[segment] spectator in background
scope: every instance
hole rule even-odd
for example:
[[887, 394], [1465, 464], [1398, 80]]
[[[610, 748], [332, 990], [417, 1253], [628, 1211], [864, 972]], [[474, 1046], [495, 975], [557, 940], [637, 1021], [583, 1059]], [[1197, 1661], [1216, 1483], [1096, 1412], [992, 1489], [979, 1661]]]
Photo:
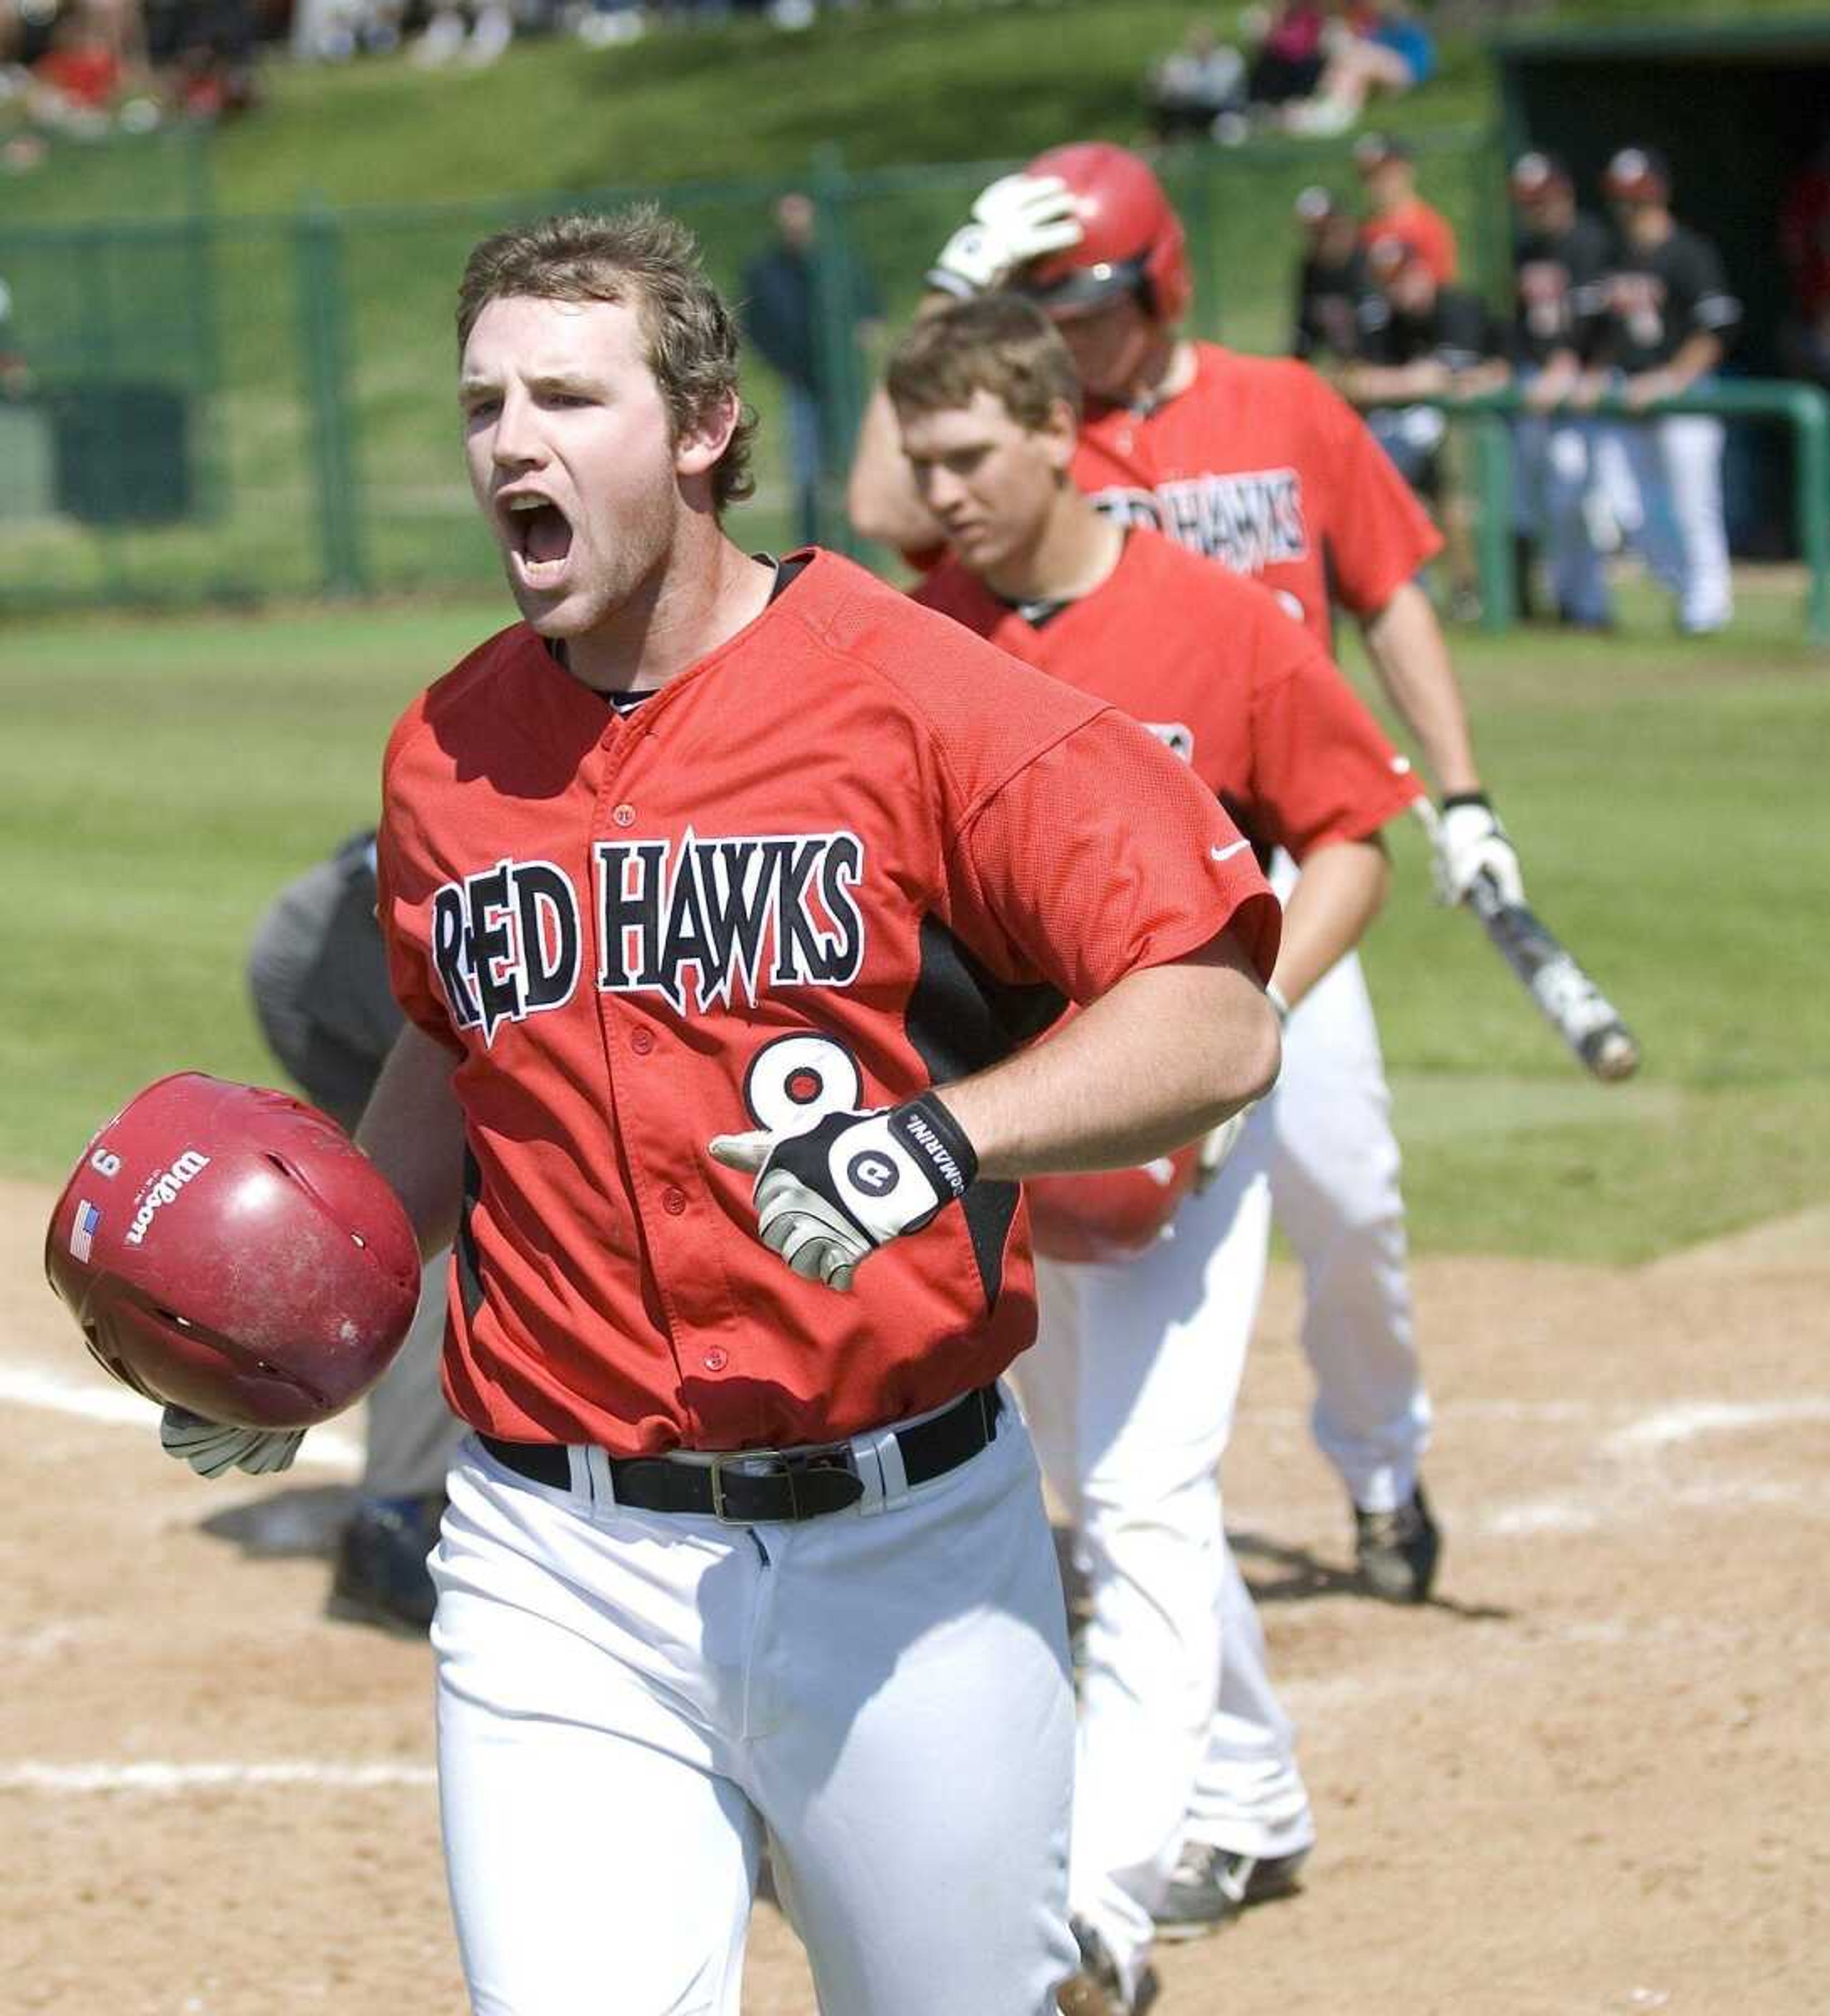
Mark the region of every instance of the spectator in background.
[[1407, 143], [1384, 135], [1367, 135], [1355, 144], [1353, 154], [1368, 209], [1360, 233], [1369, 258], [1382, 244], [1394, 239], [1418, 253], [1439, 286], [1447, 286], [1457, 278], [1457, 252], [1454, 232], [1445, 217], [1418, 194], [1414, 158]]
[[1779, 346], [1787, 372], [1830, 388], [1830, 132], [1825, 134], [1811, 157], [1791, 181], [1782, 200], [1778, 225], [1778, 245], [1789, 294], [1789, 309], [1779, 331]]
[[1608, 621], [1607, 597], [1590, 508], [1598, 430], [1582, 415], [1562, 411], [1594, 354], [1605, 300], [1604, 283], [1611, 257], [1608, 232], [1599, 219], [1578, 211], [1572, 181], [1565, 165], [1551, 155], [1534, 150], [1520, 156], [1510, 171], [1509, 189], [1515, 218], [1511, 352], [1522, 398], [1530, 411], [1515, 423], [1516, 568], [1521, 609], [1532, 608], [1529, 549], [1541, 547], [1548, 561], [1551, 591], [1558, 620], [1578, 628], [1603, 628]]
[[1291, 346], [1291, 355], [1313, 365], [1346, 362], [1355, 355], [1359, 337], [1360, 311], [1368, 283], [1356, 218], [1326, 189], [1313, 185], [1299, 193], [1294, 210], [1304, 239]]
[[1288, 131], [1318, 137], [1342, 134], [1356, 124], [1368, 101], [1376, 93], [1400, 95], [1427, 81], [1437, 67], [1434, 41], [1405, 0], [1372, 0], [1371, 5], [1351, 8], [1344, 20], [1331, 24], [1325, 41], [1326, 60], [1313, 96], [1287, 105], [1283, 122]]
[[171, 109], [182, 117], [207, 122], [245, 112], [258, 104], [260, 95], [256, 63], [256, 32], [251, 0], [145, 0], [148, 56]]
[[1323, 5], [1313, 4], [1288, 4], [1267, 13], [1264, 9], [1252, 10], [1263, 31], [1248, 65], [1246, 96], [1252, 106], [1277, 108], [1294, 99], [1305, 99], [1317, 88], [1324, 67], [1324, 37], [1328, 19]]
[[[820, 488], [828, 455], [823, 400], [826, 363], [821, 344], [821, 281], [816, 207], [806, 193], [794, 190], [782, 196], [773, 207], [774, 243], [747, 264], [742, 275], [741, 321], [745, 337], [782, 380], [786, 403], [791, 477], [800, 543], [813, 543], [819, 532]], [[853, 266], [848, 274], [848, 317], [842, 340], [855, 342], [882, 313], [870, 275]]]
[[[1740, 324], [1742, 305], [1728, 289], [1720, 254], [1711, 243], [1678, 222], [1670, 207], [1670, 171], [1662, 154], [1637, 146], [1619, 150], [1608, 164], [1602, 185], [1617, 225], [1614, 257], [1603, 283], [1604, 302], [1593, 362], [1573, 398], [1583, 405], [1612, 387], [1631, 408], [1643, 411], [1700, 385], [1718, 365]], [[1679, 627], [1687, 635], [1712, 634], [1728, 622], [1733, 606], [1722, 493], [1723, 423], [1712, 415], [1666, 415], [1615, 425], [1608, 430], [1630, 463], [1639, 495], [1639, 544], [1648, 567], [1677, 597]]]
[[499, 59], [513, 41], [516, 19], [506, 0], [434, 0], [426, 26], [409, 49], [412, 62], [422, 67], [438, 67], [456, 59], [472, 67], [485, 67]]
[[1464, 497], [1448, 483], [1445, 454], [1446, 423], [1439, 408], [1418, 401], [1468, 398], [1500, 387], [1511, 378], [1504, 330], [1479, 295], [1439, 282], [1423, 254], [1403, 239], [1392, 238], [1377, 242], [1367, 253], [1367, 269], [1373, 286], [1363, 304], [1359, 354], [1339, 376], [1340, 388], [1351, 401], [1364, 410], [1371, 430], [1414, 489], [1437, 509], [1443, 529], [1453, 614], [1467, 617], [1478, 610], [1471, 527]]
[[1191, 23], [1179, 49], [1151, 67], [1145, 77], [1144, 97], [1153, 131], [1160, 139], [1168, 140], [1192, 133], [1207, 135], [1220, 114], [1240, 112], [1245, 101], [1246, 66], [1237, 49], [1220, 44], [1213, 27], [1205, 21]]

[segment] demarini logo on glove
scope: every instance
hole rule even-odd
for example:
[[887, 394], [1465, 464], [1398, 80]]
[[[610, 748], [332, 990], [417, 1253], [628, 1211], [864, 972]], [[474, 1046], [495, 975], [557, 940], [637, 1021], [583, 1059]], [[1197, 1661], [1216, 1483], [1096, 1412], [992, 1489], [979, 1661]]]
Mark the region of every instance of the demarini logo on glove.
[[[679, 840], [599, 841], [593, 850], [596, 877], [589, 912], [597, 948], [596, 987], [603, 992], [661, 994], [681, 1014], [731, 1005], [739, 987], [753, 1005], [762, 988], [844, 988], [856, 977], [865, 956], [866, 927], [854, 895], [864, 873], [865, 842], [851, 831], [699, 838], [690, 827]], [[565, 1006], [581, 978], [585, 907], [567, 872], [550, 862], [506, 859], [437, 890], [430, 907], [431, 959], [456, 1027], [481, 1029], [488, 1046], [502, 1024]]]

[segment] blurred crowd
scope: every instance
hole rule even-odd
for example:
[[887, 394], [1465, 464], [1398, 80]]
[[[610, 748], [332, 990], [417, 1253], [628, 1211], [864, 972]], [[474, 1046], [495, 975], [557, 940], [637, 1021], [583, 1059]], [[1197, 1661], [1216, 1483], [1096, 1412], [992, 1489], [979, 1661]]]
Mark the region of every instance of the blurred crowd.
[[[1441, 513], [1449, 545], [1454, 600], [1470, 605], [1475, 596], [1464, 485], [1457, 482], [1443, 406], [1513, 384], [1528, 410], [1514, 425], [1518, 582], [1522, 602], [1573, 628], [1602, 628], [1612, 621], [1605, 561], [1631, 547], [1673, 596], [1681, 629], [1712, 632], [1729, 619], [1730, 592], [1722, 477], [1724, 427], [1717, 416], [1653, 410], [1707, 387], [1731, 351], [1742, 317], [1717, 247], [1677, 214], [1670, 167], [1654, 149], [1627, 146], [1614, 153], [1598, 185], [1601, 214], [1584, 207], [1572, 175], [1554, 155], [1528, 152], [1512, 164], [1508, 182], [1515, 221], [1508, 312], [1501, 315], [1461, 282], [1453, 229], [1418, 191], [1414, 163], [1402, 142], [1369, 135], [1354, 149], [1362, 200], [1355, 206], [1319, 185], [1302, 191], [1295, 207], [1303, 243], [1291, 349], [1332, 376], [1403, 473]], [[1830, 274], [1818, 238], [1819, 310], [1830, 304]], [[1819, 160], [1820, 225], [1830, 217], [1830, 178]]]
[[[146, 131], [172, 117], [214, 120], [250, 109], [258, 99], [256, 48], [262, 31], [261, 0], [0, 0], [0, 100], [22, 116], [22, 138], [36, 129], [88, 138], [114, 130]], [[14, 167], [31, 165], [31, 150], [16, 139], [9, 160]]]
[[1223, 42], [1216, 30], [1204, 20], [1192, 23], [1181, 45], [1147, 71], [1143, 92], [1151, 124], [1159, 139], [1205, 134], [1223, 144], [1237, 144], [1265, 131], [1325, 137], [1350, 131], [1372, 99], [1404, 95], [1429, 81], [1437, 62], [1434, 38], [1407, 0], [1288, 0], [1288, 5], [1250, 7], [1243, 17], [1242, 45]]

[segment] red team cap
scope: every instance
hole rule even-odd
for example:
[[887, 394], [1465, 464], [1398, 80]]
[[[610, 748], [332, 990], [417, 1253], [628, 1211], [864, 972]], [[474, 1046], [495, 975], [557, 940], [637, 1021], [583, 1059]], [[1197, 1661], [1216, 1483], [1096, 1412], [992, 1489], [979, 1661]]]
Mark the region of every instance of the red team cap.
[[403, 1208], [382, 1175], [330, 1118], [286, 1095], [186, 1072], [160, 1079], [139, 1094], [92, 1139], [52, 1211], [45, 1251], [48, 1279], [81, 1324], [91, 1353], [109, 1373], [146, 1397], [229, 1425], [261, 1429], [307, 1428], [344, 1409], [375, 1384], [405, 1337], [421, 1285], [417, 1241]]
[[1662, 156], [1652, 149], [1634, 146], [1621, 149], [1610, 159], [1602, 178], [1603, 193], [1612, 201], [1630, 203], [1662, 203], [1670, 190], [1669, 171]]
[[1026, 174], [1058, 176], [1075, 196], [1083, 234], [1079, 244], [1030, 262], [1015, 284], [1051, 315], [1070, 315], [1136, 293], [1157, 321], [1170, 325], [1180, 321], [1191, 304], [1192, 281], [1183, 227], [1155, 173], [1139, 156], [1109, 142], [1083, 142], [1050, 149], [1027, 164]]
[[1102, 1173], [1050, 1176], [1028, 1180], [1022, 1187], [1029, 1207], [1033, 1242], [1037, 1253], [1056, 1261], [1080, 1263], [1125, 1260], [1148, 1250], [1162, 1235], [1182, 1201], [1192, 1188], [1197, 1171], [1198, 1150], [1190, 1147], [1140, 1167]]

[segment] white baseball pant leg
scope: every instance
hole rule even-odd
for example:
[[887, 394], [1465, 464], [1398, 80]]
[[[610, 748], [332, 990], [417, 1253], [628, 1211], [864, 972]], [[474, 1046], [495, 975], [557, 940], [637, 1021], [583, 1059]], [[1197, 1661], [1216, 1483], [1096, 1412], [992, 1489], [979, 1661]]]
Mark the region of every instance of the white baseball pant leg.
[[1595, 478], [1593, 449], [1594, 428], [1587, 420], [1547, 420], [1543, 453], [1544, 537], [1554, 598], [1560, 613], [1574, 622], [1599, 625], [1609, 617], [1610, 602], [1601, 555], [1596, 544], [1591, 523], [1591, 501]]
[[[1283, 1073], [1267, 1103], [1273, 1132], [1269, 1167], [1273, 1216], [1301, 1263], [1306, 1291], [1302, 1340], [1316, 1380], [1312, 1433], [1360, 1508], [1391, 1511], [1410, 1497], [1428, 1439], [1432, 1416], [1414, 1341], [1399, 1153], [1374, 1014], [1358, 956], [1351, 953], [1336, 964], [1299, 1003], [1284, 1028]], [[1294, 866], [1280, 853], [1272, 862], [1272, 884], [1285, 899], [1295, 880]]]
[[1058, 1576], [1028, 1436], [1009, 1407], [989, 1449], [942, 1478], [812, 1521], [747, 1528], [617, 1507], [596, 1453], [575, 1452], [571, 1492], [528, 1483], [467, 1442], [450, 1478], [451, 1501], [433, 1567], [441, 1597], [434, 1629], [445, 1849], [461, 1955], [475, 2016], [738, 2016], [743, 1949], [761, 1845], [768, 1838], [781, 1897], [806, 1943], [824, 2016], [931, 2016], [937, 2009], [1043, 2016], [1075, 1957], [1065, 1917], [1073, 1714]]
[[1726, 434], [1720, 419], [1702, 415], [1675, 415], [1623, 428], [1620, 438], [1641, 491], [1644, 512], [1640, 536], [1648, 567], [1678, 598], [1680, 621], [1686, 629], [1704, 631], [1721, 628], [1733, 613], [1722, 486], [1722, 464]]
[[[1238, 1718], [1269, 1702], [1266, 1747], [1284, 1742], [1287, 1783], [1302, 1791], [1289, 1746], [1294, 1738], [1263, 1671], [1263, 1639], [1226, 1545], [1219, 1474], [1263, 1278], [1269, 1235], [1268, 1125], [1261, 1112], [1209, 1191], [1184, 1201], [1169, 1237], [1135, 1259], [1111, 1265], [1043, 1265], [1041, 1334], [1016, 1370], [1050, 1483], [1075, 1521], [1077, 1551], [1087, 1575], [1090, 1611], [1083, 1640], [1070, 1907], [1098, 1931], [1128, 1981], [1134, 1981], [1185, 1831], [1191, 1787], [1208, 1746], [1217, 1701]], [[1222, 1603], [1230, 1586], [1251, 1628]]]

